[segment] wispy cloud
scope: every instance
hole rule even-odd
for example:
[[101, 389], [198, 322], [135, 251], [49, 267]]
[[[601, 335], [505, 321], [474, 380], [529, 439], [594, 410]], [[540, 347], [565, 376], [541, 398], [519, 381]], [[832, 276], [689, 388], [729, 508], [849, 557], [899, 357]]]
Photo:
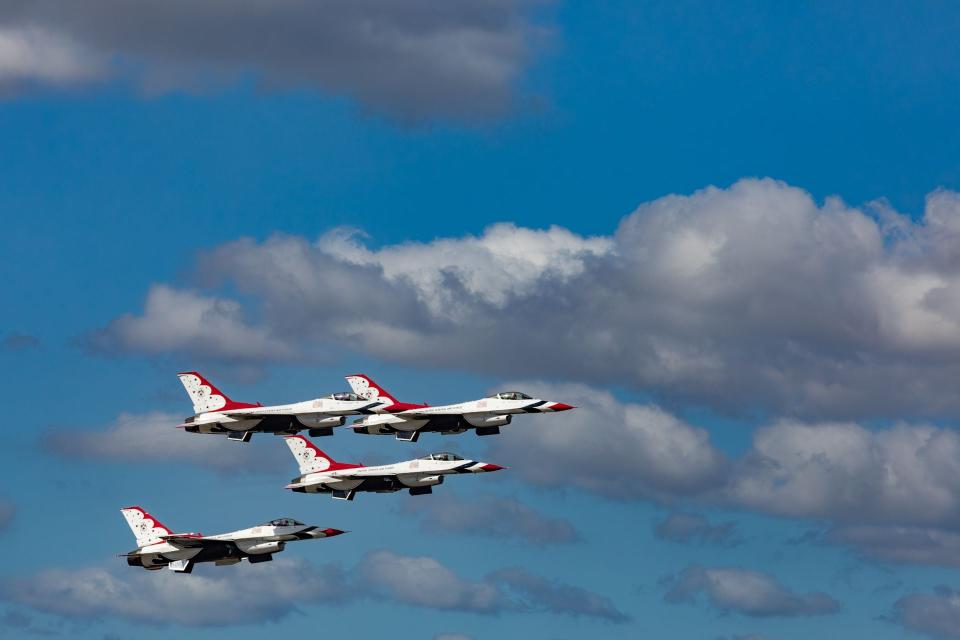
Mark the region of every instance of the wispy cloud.
[[713, 524], [704, 516], [700, 514], [683, 512], [672, 512], [654, 524], [654, 534], [660, 539], [687, 544], [707, 544], [725, 546], [736, 546], [740, 541], [737, 535], [735, 522], [725, 522]]
[[515, 538], [537, 546], [571, 543], [579, 540], [579, 535], [571, 523], [563, 519], [551, 517], [540, 512], [515, 498], [488, 494], [473, 495], [468, 499], [449, 494], [433, 496], [429, 501], [405, 501], [400, 508], [402, 513], [419, 516], [423, 531], [451, 533], [497, 538]]
[[755, 617], [824, 615], [836, 613], [840, 608], [840, 603], [828, 595], [820, 592], [801, 594], [793, 592], [769, 575], [740, 568], [706, 568], [699, 566], [691, 566], [666, 581], [669, 587], [664, 599], [670, 603], [692, 602], [700, 595], [704, 595], [711, 606], [723, 612], [733, 612]]

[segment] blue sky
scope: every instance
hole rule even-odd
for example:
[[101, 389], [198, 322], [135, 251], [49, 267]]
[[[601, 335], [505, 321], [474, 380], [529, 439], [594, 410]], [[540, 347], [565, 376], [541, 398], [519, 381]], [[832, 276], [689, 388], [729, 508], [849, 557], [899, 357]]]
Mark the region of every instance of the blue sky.
[[[182, 636], [255, 638], [264, 632], [499, 637], [809, 638], [841, 627], [850, 638], [956, 637], [960, 612], [949, 589], [960, 589], [960, 472], [955, 469], [956, 356], [960, 354], [960, 132], [960, 10], [950, 3], [858, 3], [546, 2], [470, 0], [438, 12], [417, 1], [402, 10], [373, 0], [347, 8], [292, 2], [262, 14], [225, 11], [220, 2], [174, 3], [137, 14], [108, 0], [65, 12], [53, 1], [0, 9], [0, 251], [6, 301], [0, 351], [8, 404], [0, 537], [14, 549], [0, 573], [0, 635], [59, 633], [85, 638]], [[262, 435], [238, 454], [238, 444], [167, 431], [191, 409], [174, 373], [200, 369], [237, 399], [280, 404], [343, 389], [345, 373], [367, 372], [402, 399], [443, 404], [513, 385], [581, 407], [575, 412], [516, 421], [499, 439], [427, 436], [412, 446], [344, 431], [321, 445], [347, 461], [399, 461], [437, 448], [509, 465], [510, 471], [445, 483], [433, 496], [369, 495], [347, 504], [281, 490], [296, 468], [279, 441]], [[216, 533], [283, 516], [352, 531], [345, 537], [290, 546], [276, 567], [199, 568], [194, 576], [140, 575], [115, 558], [134, 543], [117, 509], [140, 503], [173, 528]], [[440, 606], [406, 573], [392, 591], [382, 577], [399, 556], [440, 564], [462, 597]], [[186, 612], [169, 627], [136, 603], [151, 599]], [[190, 610], [245, 610], [248, 597], [265, 603], [247, 616], [200, 618]], [[455, 504], [478, 524], [463, 531], [440, 517]], [[119, 590], [112, 603], [76, 587], [93, 581]], [[495, 604], [478, 608], [469, 593], [495, 592]], [[177, 583], [193, 580], [201, 594], [191, 603]], [[133, 439], [111, 448], [124, 425]]]

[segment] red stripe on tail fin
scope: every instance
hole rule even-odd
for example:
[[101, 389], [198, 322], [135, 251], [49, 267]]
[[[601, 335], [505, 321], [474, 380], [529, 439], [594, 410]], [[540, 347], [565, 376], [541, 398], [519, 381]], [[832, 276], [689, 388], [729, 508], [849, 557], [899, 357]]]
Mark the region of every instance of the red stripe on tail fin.
[[191, 399], [196, 414], [215, 411], [223, 411], [255, 407], [261, 405], [233, 401], [197, 371], [179, 373], [177, 375]]
[[346, 375], [346, 379], [355, 393], [371, 401], [387, 401], [394, 404], [398, 403], [397, 399], [367, 376], [363, 374]]
[[298, 464], [302, 473], [308, 473], [346, 469], [363, 467], [362, 465], [342, 463], [334, 460], [305, 437], [297, 435], [285, 437], [285, 441]]

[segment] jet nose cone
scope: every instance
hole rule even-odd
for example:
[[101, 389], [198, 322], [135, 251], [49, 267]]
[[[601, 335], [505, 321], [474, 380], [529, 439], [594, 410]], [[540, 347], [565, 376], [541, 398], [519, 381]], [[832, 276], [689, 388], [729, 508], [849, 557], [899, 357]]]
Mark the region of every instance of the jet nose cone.
[[501, 470], [505, 468], [499, 465], [487, 463], [485, 463], [479, 468], [485, 472], [489, 472]]
[[326, 537], [331, 537], [339, 535], [346, 533], [345, 531], [331, 528], [327, 528], [322, 531]]
[[551, 407], [550, 406], [551, 410], [556, 412], [570, 410], [576, 408], [576, 407], [567, 404], [561, 403], [554, 403]]

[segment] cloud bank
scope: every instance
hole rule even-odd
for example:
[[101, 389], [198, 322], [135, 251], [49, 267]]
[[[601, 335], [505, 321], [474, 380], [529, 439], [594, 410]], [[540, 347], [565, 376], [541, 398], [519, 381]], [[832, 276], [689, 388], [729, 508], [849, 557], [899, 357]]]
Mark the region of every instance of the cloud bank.
[[78, 620], [123, 619], [160, 626], [172, 623], [190, 627], [244, 625], [279, 619], [305, 606], [344, 605], [365, 597], [422, 608], [490, 615], [508, 612], [546, 612], [559, 615], [586, 616], [617, 623], [627, 619], [607, 598], [576, 586], [550, 581], [518, 568], [503, 569], [478, 580], [460, 576], [438, 560], [424, 556], [406, 556], [383, 550], [369, 553], [350, 571], [333, 564], [317, 566], [300, 559], [280, 558], [270, 563], [251, 565], [245, 563], [225, 570], [200, 566], [189, 579], [165, 570], [115, 572], [96, 567], [76, 569], [48, 569], [31, 576], [6, 579], [0, 586], [3, 599], [47, 613]]
[[[912, 221], [879, 202], [860, 210], [832, 198], [820, 205], [805, 191], [773, 180], [744, 179], [725, 189], [710, 187], [689, 195], [671, 195], [644, 204], [622, 220], [612, 236], [585, 237], [558, 226], [539, 231], [504, 223], [491, 226], [480, 235], [369, 248], [358, 234], [336, 229], [315, 241], [280, 234], [261, 242], [244, 238], [201, 253], [192, 289], [155, 285], [142, 312], [123, 315], [96, 335], [108, 351], [150, 354], [204, 349], [208, 355], [266, 363], [297, 353], [314, 358], [331, 346], [429, 367], [470, 367], [498, 376], [546, 376], [599, 385], [616, 385], [651, 392], [665, 401], [693, 402], [732, 412], [756, 410], [817, 420], [883, 416], [948, 415], [960, 410], [953, 382], [960, 374], [960, 194], [940, 190], [929, 195], [922, 220]], [[230, 331], [252, 332], [257, 340], [215, 341], [203, 318], [189, 326], [162, 327], [179, 304], [177, 295], [187, 296], [187, 309], [229, 307]], [[249, 302], [230, 307], [225, 289], [238, 289]]]

